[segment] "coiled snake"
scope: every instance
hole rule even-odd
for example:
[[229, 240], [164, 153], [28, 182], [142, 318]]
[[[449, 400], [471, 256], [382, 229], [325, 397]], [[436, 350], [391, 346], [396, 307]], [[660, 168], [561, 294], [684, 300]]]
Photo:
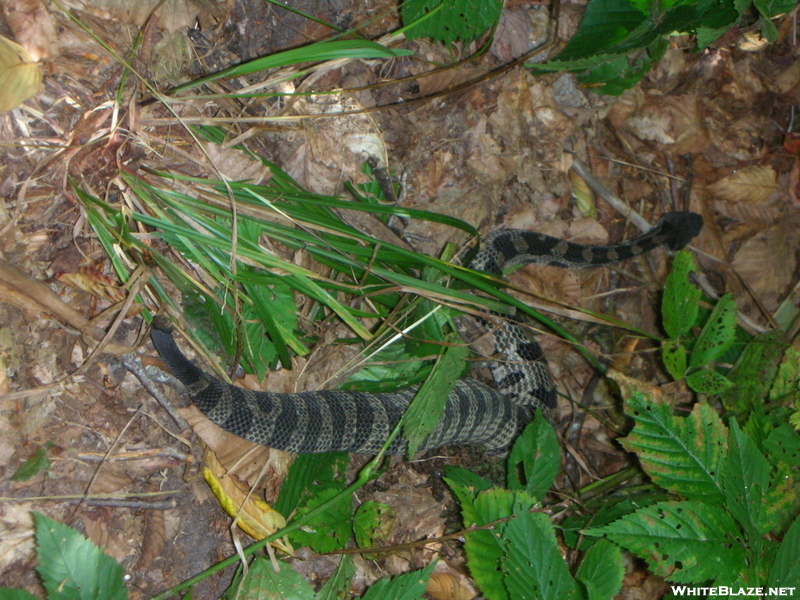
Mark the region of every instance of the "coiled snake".
[[[329, 390], [289, 394], [250, 391], [233, 386], [207, 374], [184, 356], [174, 341], [169, 321], [157, 317], [152, 332], [153, 344], [172, 372], [186, 387], [197, 407], [212, 421], [233, 434], [262, 445], [297, 453], [315, 453], [340, 450], [369, 454], [378, 452], [416, 393], [416, 387], [392, 393], [373, 393]], [[448, 397], [445, 410], [435, 430], [424, 440], [419, 449], [426, 450], [450, 444], [483, 443], [489, 452], [500, 452], [507, 447], [530, 419], [535, 408], [553, 415], [556, 405], [556, 390], [540, 345], [525, 335], [518, 325], [508, 322], [494, 331], [496, 352], [502, 358], [491, 366], [497, 389], [493, 389], [475, 380], [459, 379]], [[651, 230], [626, 242], [615, 245], [587, 246], [532, 232], [516, 230], [497, 230], [487, 237], [482, 249], [470, 264], [470, 268], [502, 276], [503, 267], [525, 263], [538, 263], [572, 269], [594, 267], [620, 262], [662, 245], [672, 250], [682, 249], [703, 227], [702, 216], [689, 212], [672, 212], [665, 214]], [[404, 453], [407, 443], [397, 437], [390, 448], [391, 453]]]

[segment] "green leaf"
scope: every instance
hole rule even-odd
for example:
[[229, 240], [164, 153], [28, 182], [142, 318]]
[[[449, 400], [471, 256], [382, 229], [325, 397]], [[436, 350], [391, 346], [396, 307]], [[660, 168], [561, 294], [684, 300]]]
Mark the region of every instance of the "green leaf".
[[729, 379], [713, 370], [704, 369], [689, 374], [686, 378], [687, 385], [696, 392], [708, 395], [717, 395], [722, 393], [729, 389], [733, 384]]
[[643, 468], [656, 484], [670, 491], [690, 498], [720, 504], [723, 498], [720, 481], [722, 467], [727, 447], [727, 431], [716, 412], [708, 404], [698, 404], [686, 419], [673, 416], [669, 405], [638, 393], [627, 399], [627, 412], [634, 420], [636, 424], [630, 435], [622, 441], [623, 446], [630, 451], [637, 452]]
[[345, 452], [333, 452], [317, 454], [297, 455], [291, 466], [287, 475], [282, 484], [278, 498], [273, 507], [277, 511], [285, 516], [290, 515], [301, 503], [304, 496], [306, 500], [314, 493], [318, 493], [322, 489], [334, 489], [338, 492], [344, 489], [343, 477], [349, 461], [349, 455]]
[[778, 368], [787, 346], [783, 332], [775, 331], [759, 335], [748, 342], [733, 368], [728, 372], [727, 377], [734, 385], [720, 397], [724, 407], [738, 414], [748, 414], [754, 405], [761, 403], [767, 397], [775, 379]]
[[[467, 557], [467, 564], [473, 579], [488, 600], [505, 600], [509, 598], [499, 572], [500, 561], [504, 553], [497, 538], [498, 534], [487, 529], [468, 532], [464, 546]], [[468, 528], [474, 525], [480, 526], [512, 514], [515, 496], [511, 491], [495, 487], [482, 491], [475, 495], [474, 489], [463, 487], [445, 478], [461, 506], [463, 525]]]
[[673, 379], [678, 380], [683, 379], [686, 373], [687, 365], [687, 356], [686, 349], [679, 340], [667, 340], [662, 343], [662, 359], [665, 366]]
[[505, 555], [501, 561], [502, 568], [505, 574], [504, 581], [510, 597], [516, 600], [566, 600], [577, 597], [575, 584], [561, 555], [553, 526], [548, 515], [541, 513], [532, 513], [529, 507], [517, 504], [514, 513], [515, 518], [508, 522], [503, 531], [501, 542]]
[[587, 514], [575, 515], [568, 517], [562, 522], [561, 527], [565, 542], [571, 548], [583, 551], [587, 551], [597, 541], [593, 538], [581, 536], [580, 531], [590, 526], [596, 528], [601, 527], [615, 521], [623, 516], [630, 514], [641, 508], [663, 501], [671, 499], [670, 495], [665, 492], [656, 492], [642, 493], [629, 497], [612, 496], [604, 500], [605, 504], [596, 511]]
[[386, 540], [396, 519], [396, 513], [390, 505], [375, 501], [365, 501], [356, 511], [353, 524], [353, 529], [357, 544], [359, 548], [369, 548], [375, 546], [377, 542]]
[[755, 539], [769, 531], [773, 525], [765, 509], [764, 498], [770, 482], [770, 464], [759, 451], [752, 439], [741, 431], [736, 420], [730, 419], [730, 443], [725, 465], [723, 479], [727, 511], [744, 527], [751, 539]]
[[268, 557], [257, 557], [252, 561], [240, 587], [241, 593], [236, 596], [241, 600], [258, 600], [270, 598], [279, 598], [283, 600], [317, 600], [314, 592], [309, 583], [298, 573], [287, 564], [281, 564], [280, 572], [275, 570]]
[[473, 472], [461, 467], [455, 467], [449, 465], [445, 467], [446, 481], [451, 485], [455, 485], [462, 489], [466, 490], [471, 494], [470, 498], [471, 502], [477, 495], [481, 491], [491, 488], [492, 484]]
[[5, 587], [0, 587], [0, 600], [38, 600], [38, 598], [25, 590], [21, 589], [13, 589]]
[[[404, 25], [410, 26], [406, 31], [406, 36], [410, 39], [429, 37], [447, 44], [457, 41], [469, 42], [477, 38], [497, 23], [502, 7], [501, 0], [405, 0], [400, 7]], [[440, 5], [441, 9], [427, 17], [425, 17]]]
[[361, 600], [417, 600], [424, 594], [428, 581], [437, 561], [433, 560], [430, 564], [423, 569], [403, 574], [390, 579], [386, 578], [380, 580], [371, 586], [363, 596]]
[[364, 59], [389, 58], [414, 54], [410, 51], [400, 49], [394, 50], [370, 41], [353, 39], [318, 42], [305, 46], [288, 50], [240, 64], [182, 85], [172, 91], [172, 95], [224, 78], [235, 77], [264, 70], [306, 62], [318, 62], [341, 59]]
[[451, 345], [445, 347], [444, 353], [440, 357], [427, 379], [420, 388], [403, 416], [403, 437], [408, 441], [408, 456], [413, 457], [422, 441], [436, 428], [444, 411], [447, 399], [456, 381], [461, 375], [463, 371], [463, 362], [469, 353], [466, 346], [459, 344], [457, 336], [450, 336], [447, 340]]
[[769, 396], [770, 400], [800, 400], [800, 351], [793, 347], [788, 347], [785, 351], [771, 390]]
[[[330, 552], [345, 547], [350, 537], [352, 526], [353, 511], [350, 497], [345, 497], [327, 508], [324, 512], [318, 515], [298, 530], [292, 531], [289, 535], [291, 542], [298, 546], [308, 546], [318, 553]], [[329, 500], [340, 491], [328, 488], [323, 490], [308, 501], [307, 505], [297, 510], [296, 517], [304, 515]]]
[[773, 461], [780, 461], [792, 467], [800, 467], [800, 434], [787, 424], [784, 423], [772, 431], [764, 442], [764, 447], [769, 452], [769, 456]]
[[19, 466], [9, 478], [9, 480], [16, 481], [26, 481], [42, 471], [48, 471], [50, 467], [51, 463], [47, 455], [47, 450], [53, 446], [53, 441], [47, 441], [44, 446], [38, 447], [26, 461]]
[[[681, 250], [674, 259], [671, 271], [666, 280], [662, 303], [662, 312], [664, 328], [670, 338], [676, 338], [686, 335], [690, 331], [697, 319], [702, 291], [690, 281], [689, 277], [692, 272], [696, 272], [697, 268], [690, 252], [686, 250]], [[675, 378], [680, 379], [682, 375]]]
[[508, 460], [508, 487], [513, 490], [524, 490], [534, 498], [541, 499], [551, 487], [560, 467], [561, 452], [557, 439], [552, 427], [538, 410], [533, 421], [529, 423], [514, 444]]
[[120, 565], [74, 529], [51, 519], [41, 513], [35, 512], [37, 550], [39, 563], [36, 569], [48, 594], [49, 600], [123, 600], [128, 597], [123, 580], [124, 571]]
[[333, 575], [324, 584], [317, 594], [317, 600], [338, 600], [346, 594], [350, 587], [350, 582], [355, 572], [355, 568], [351, 555], [343, 555], [339, 564]]
[[739, 539], [738, 527], [728, 513], [715, 506], [699, 502], [688, 501], [684, 502], [663, 502], [640, 510], [600, 529], [585, 530], [584, 534], [595, 536], [605, 535], [611, 540], [646, 560], [654, 573], [671, 581], [687, 583], [697, 583], [706, 581], [733, 582], [745, 567], [745, 551]]
[[625, 572], [621, 551], [617, 546], [606, 540], [602, 539], [597, 541], [586, 553], [576, 573], [576, 580], [586, 587], [588, 600], [603, 600], [615, 597], [620, 590]]
[[710, 363], [718, 358], [734, 343], [735, 335], [737, 306], [732, 294], [725, 294], [716, 304], [708, 320], [705, 324], [693, 349], [690, 359], [690, 368], [699, 368]]
[[800, 588], [800, 516], [798, 516], [786, 532], [775, 557], [769, 574], [768, 587]]

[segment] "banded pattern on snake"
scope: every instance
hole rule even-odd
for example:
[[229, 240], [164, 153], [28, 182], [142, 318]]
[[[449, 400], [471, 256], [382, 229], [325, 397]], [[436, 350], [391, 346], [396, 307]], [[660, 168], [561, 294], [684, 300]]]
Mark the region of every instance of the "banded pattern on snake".
[[[173, 338], [169, 321], [159, 317], [154, 322], [152, 337], [155, 347], [176, 378], [182, 382], [198, 408], [212, 421], [232, 433], [259, 444], [296, 453], [315, 453], [340, 450], [369, 454], [378, 452], [416, 393], [416, 387], [392, 393], [373, 393], [329, 390], [287, 394], [251, 391], [233, 386], [207, 374], [183, 355]], [[551, 416], [556, 408], [556, 391], [547, 363], [540, 346], [512, 321], [494, 330], [496, 353], [502, 358], [491, 366], [497, 390], [472, 379], [459, 379], [447, 399], [445, 411], [435, 429], [418, 448], [423, 451], [446, 445], [464, 443], [484, 444], [489, 452], [501, 452], [509, 446], [537, 409]], [[573, 269], [594, 267], [621, 262], [662, 245], [674, 251], [685, 247], [703, 226], [702, 216], [689, 212], [665, 213], [651, 230], [626, 242], [614, 245], [587, 246], [532, 232], [516, 230], [498, 230], [490, 234], [469, 267], [502, 276], [502, 269], [515, 264], [538, 263]], [[404, 453], [407, 442], [397, 437], [389, 448], [391, 453]]]

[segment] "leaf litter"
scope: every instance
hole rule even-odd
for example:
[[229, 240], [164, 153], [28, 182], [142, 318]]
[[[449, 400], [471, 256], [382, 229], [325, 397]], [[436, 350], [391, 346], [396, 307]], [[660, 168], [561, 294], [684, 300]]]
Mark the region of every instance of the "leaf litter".
[[[572, 204], [565, 149], [577, 154], [608, 187], [648, 216], [678, 206], [684, 182], [664, 175], [694, 174], [689, 208], [706, 216], [706, 229], [694, 244], [714, 259], [702, 266], [727, 291], [736, 291], [742, 311], [759, 320], [759, 305], [775, 310], [796, 280], [798, 235], [798, 153], [782, 145], [790, 108], [800, 94], [800, 67], [784, 41], [780, 55], [718, 48], [689, 56], [675, 43], [646, 81], [616, 99], [571, 86], [557, 75], [535, 78], [520, 68], [461, 92], [428, 102], [346, 118], [308, 120], [303, 127], [252, 131], [243, 125], [237, 133], [251, 135], [254, 147], [319, 193], [340, 193], [344, 181], [362, 182], [363, 148], [379, 152], [403, 181], [403, 205], [458, 216], [487, 232], [499, 226], [521, 226], [590, 244], [636, 235], [607, 205], [598, 200], [598, 221], [586, 220]], [[94, 365], [85, 376], [41, 392], [36, 389], [59, 381], [87, 354], [79, 341], [54, 320], [35, 320], [12, 297], [13, 290], [0, 285], [0, 318], [12, 336], [0, 352], [12, 376], [2, 382], [9, 392], [29, 392], [0, 402], [0, 418], [9, 452], [0, 452], [0, 468], [9, 476], [37, 446], [54, 441], [51, 471], [24, 482], [0, 481], [1, 496], [81, 495], [95, 477], [91, 490], [139, 492], [153, 485], [177, 492], [177, 507], [164, 510], [165, 519], [135, 519], [135, 509], [83, 502], [84, 532], [127, 564], [144, 564], [130, 597], [147, 597], [231, 552], [226, 518], [200, 484], [184, 484], [181, 470], [158, 461], [135, 468], [120, 461], [98, 465], [76, 457], [83, 451], [107, 452], [124, 431], [122, 443], [155, 448], [179, 444], [144, 414], [131, 419], [131, 407], [150, 402], [140, 385], [111, 363]], [[99, 245], [89, 235], [65, 176], [72, 175], [99, 193], [124, 193], [110, 177], [121, 150], [126, 163], [209, 175], [205, 160], [178, 129], [131, 123], [126, 135], [87, 145], [111, 115], [94, 112], [115, 93], [122, 70], [107, 54], [59, 12], [41, 13], [41, 4], [28, 4], [39, 17], [13, 30], [50, 63], [41, 93], [26, 102], [27, 109], [3, 114], [0, 131], [7, 144], [0, 189], [11, 201], [0, 215], [0, 253], [35, 278], [46, 282], [71, 266], [73, 281], [83, 279], [82, 291], [53, 280], [50, 285], [74, 308], [92, 317], [115, 301], [112, 273]], [[573, 273], [528, 266], [509, 277], [514, 285], [547, 301], [614, 315], [636, 328], [658, 335], [652, 295], [664, 278], [666, 259], [659, 253], [617, 269]], [[419, 63], [400, 59], [379, 73], [376, 65], [353, 61], [318, 78], [314, 89], [339, 89], [343, 82], [373, 83], [410, 74], [419, 78], [411, 84], [362, 90], [357, 95], [310, 96], [290, 109], [317, 115], [331, 109], [368, 107], [439, 90], [484, 74], [488, 66], [469, 63], [427, 78]], [[420, 465], [397, 463], [359, 501], [379, 498], [399, 511], [395, 542], [441, 535], [448, 499], [434, 497], [430, 482], [438, 468], [432, 459]], [[568, 443], [585, 460], [567, 463], [556, 485], [566, 494], [620, 468], [627, 459], [607, 443], [617, 432], [561, 399], [561, 415], [583, 418], [583, 428]], [[612, 339], [588, 320], [569, 327], [594, 352], [622, 361], [642, 379], [665, 380], [646, 343]], [[565, 343], [547, 335], [541, 339], [566, 394], [605, 404], [609, 398], [592, 386], [593, 370]], [[503, 61], [520, 54], [541, 31], [541, 7], [518, 2], [504, 16], [492, 54]], [[166, 58], [153, 51], [160, 38], [182, 35], [182, 27], [221, 18], [190, 3], [173, 5], [170, 20], [151, 22], [139, 54], [154, 73]], [[86, 20], [101, 38], [129, 50], [145, 13], [93, 3]], [[265, 28], [254, 39], [290, 47], [327, 32], [294, 15], [272, 12], [266, 18], [241, 21], [251, 34], [276, 21], [296, 24], [271, 37]], [[0, 539], [23, 539], [30, 526], [28, 507], [45, 508], [52, 517], [65, 520], [74, 508], [62, 501], [2, 504]], [[421, 251], [437, 256], [446, 240], [463, 244], [466, 238], [438, 224], [410, 222], [403, 238]], [[10, 584], [34, 587], [29, 541], [0, 552], [0, 567]], [[421, 565], [431, 552], [422, 551], [376, 562], [361, 561], [361, 583]], [[228, 149], [206, 147], [231, 178], [262, 178], [257, 164]], [[208, 33], [218, 45], [245, 56], [257, 43], [238, 41], [233, 18], [244, 2]], [[440, 47], [419, 41], [408, 43], [433, 62], [451, 57]], [[269, 377], [271, 388], [295, 389], [298, 368]], [[215, 441], [201, 434], [211, 447], [232, 449], [226, 467], [246, 451], [224, 439]], [[566, 7], [560, 26], [563, 38], [576, 29], [578, 12]], [[47, 17], [65, 32], [59, 53], [47, 37]], [[450, 546], [439, 548], [448, 564], [463, 573], [463, 558]], [[224, 580], [196, 589], [194, 598], [217, 597]], [[369, 8], [353, 2], [345, 13], [356, 22], [366, 20]], [[645, 590], [660, 584], [639, 573], [630, 575], [631, 585]], [[172, 72], [188, 79], [192, 62], [181, 53]], [[318, 371], [311, 386], [337, 372], [347, 357]], [[474, 459], [456, 448], [444, 462], [474, 465]], [[374, 23], [376, 37], [398, 25], [390, 15]], [[145, 539], [162, 540], [162, 557], [141, 550]], [[251, 482], [261, 459], [251, 459], [238, 477]], [[155, 123], [165, 115], [157, 105], [137, 113]], [[186, 115], [208, 110], [200, 101], [180, 108]], [[121, 332], [129, 344], [136, 338], [132, 324]], [[201, 450], [193, 445], [190, 460], [198, 461]], [[147, 403], [146, 413], [158, 414], [158, 407]], [[748, 293], [726, 265], [750, 287]]]

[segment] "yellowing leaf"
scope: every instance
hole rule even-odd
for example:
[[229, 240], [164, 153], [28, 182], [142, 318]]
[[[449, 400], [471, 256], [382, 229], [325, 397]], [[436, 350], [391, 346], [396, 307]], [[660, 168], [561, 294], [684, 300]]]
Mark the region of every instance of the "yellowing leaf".
[[770, 166], [756, 166], [745, 167], [709, 186], [709, 191], [719, 199], [727, 202], [756, 204], [767, 200], [777, 188], [777, 179], [775, 170]]
[[0, 113], [14, 108], [27, 99], [37, 94], [42, 80], [42, 75], [38, 65], [23, 47], [0, 35]]
[[[247, 499], [247, 491], [232, 477], [228, 475], [226, 471], [217, 460], [214, 452], [208, 452], [206, 460], [206, 465], [203, 472], [204, 478], [225, 511], [233, 518], [238, 517], [237, 525], [246, 533], [257, 540], [261, 540], [285, 526], [285, 518], [265, 502], [251, 496]], [[289, 555], [294, 552], [288, 542], [277, 540], [271, 544]]]

